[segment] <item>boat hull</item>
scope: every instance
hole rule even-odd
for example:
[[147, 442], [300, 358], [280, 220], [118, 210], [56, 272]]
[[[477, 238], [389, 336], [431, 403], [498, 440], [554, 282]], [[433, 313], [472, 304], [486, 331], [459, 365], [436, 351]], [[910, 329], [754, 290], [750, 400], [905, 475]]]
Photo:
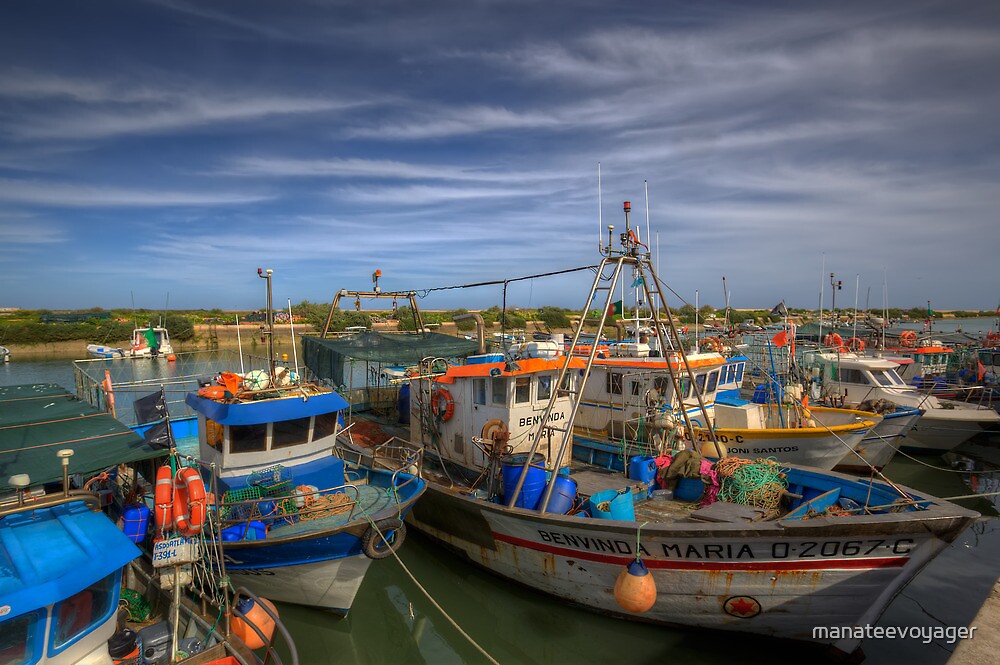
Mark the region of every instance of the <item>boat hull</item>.
[[969, 515], [901, 520], [879, 516], [850, 521], [822, 518], [797, 522], [769, 522], [721, 525], [717, 523], [644, 524], [640, 531], [642, 559], [652, 575], [658, 592], [654, 606], [644, 614], [629, 613], [616, 604], [613, 591], [619, 574], [636, 555], [637, 523], [597, 520], [514, 509], [465, 496], [452, 489], [431, 483], [407, 521], [424, 533], [490, 571], [531, 588], [605, 614], [656, 623], [755, 633], [830, 644], [846, 653], [854, 650], [860, 641], [828, 639], [814, 633], [815, 627], [874, 624], [887, 605], [915, 574], [971, 522]]
[[240, 560], [240, 554], [226, 548], [227, 572], [236, 584], [244, 586], [258, 595], [277, 601], [319, 608], [344, 615], [348, 614], [370, 564], [372, 560], [361, 553], [341, 558], [291, 565], [263, 565], [259, 567], [238, 566], [231, 561]]
[[951, 408], [939, 408], [929, 409], [918, 421], [899, 448], [905, 452], [920, 454], [942, 454], [953, 449], [982, 432], [995, 428], [1000, 421], [1000, 414], [990, 409], [980, 409], [968, 406]]
[[847, 453], [834, 469], [842, 471], [865, 473], [874, 468], [880, 470], [889, 462], [899, 449], [900, 443], [910, 432], [921, 417], [921, 411], [907, 411], [885, 414], [882, 421], [871, 430], [854, 448], [854, 452]]

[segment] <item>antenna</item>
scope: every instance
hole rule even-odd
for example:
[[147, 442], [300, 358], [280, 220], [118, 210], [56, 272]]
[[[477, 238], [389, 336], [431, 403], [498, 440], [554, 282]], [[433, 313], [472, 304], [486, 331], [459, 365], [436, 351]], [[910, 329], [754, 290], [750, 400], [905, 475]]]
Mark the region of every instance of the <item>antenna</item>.
[[[294, 335], [294, 327], [291, 302], [289, 297], [288, 302], [289, 321], [291, 336], [293, 355], [295, 370], [296, 380], [299, 380], [299, 371], [296, 342]], [[376, 271], [377, 275], [381, 271]]]
[[266, 281], [266, 331], [262, 325], [262, 334], [267, 338], [269, 377], [273, 384], [275, 373], [275, 366], [273, 348], [273, 313], [272, 284], [271, 280], [273, 271], [269, 269], [265, 271], [258, 267], [258, 276]]
[[602, 251], [601, 244], [601, 238], [603, 230], [602, 211], [601, 177], [601, 163], [598, 161], [598, 210], [599, 224], [598, 243], [599, 251]]

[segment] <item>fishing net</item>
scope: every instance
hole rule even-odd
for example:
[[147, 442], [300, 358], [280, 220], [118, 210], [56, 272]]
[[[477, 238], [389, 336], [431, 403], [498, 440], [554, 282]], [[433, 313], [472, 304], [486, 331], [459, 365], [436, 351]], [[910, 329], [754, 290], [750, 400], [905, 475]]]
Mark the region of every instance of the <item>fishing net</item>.
[[439, 333], [390, 333], [367, 332], [333, 338], [302, 336], [302, 345], [305, 364], [318, 378], [327, 380], [336, 385], [346, 384], [345, 365], [348, 360], [368, 361], [385, 365], [415, 365], [425, 358], [431, 357], [446, 358], [462, 358], [476, 352], [478, 345], [476, 341]]
[[787, 480], [781, 467], [776, 460], [770, 458], [753, 461], [739, 458], [725, 458], [718, 461], [714, 467], [719, 477], [721, 487], [718, 494], [718, 500], [769, 510], [777, 510], [782, 494], [787, 488]]

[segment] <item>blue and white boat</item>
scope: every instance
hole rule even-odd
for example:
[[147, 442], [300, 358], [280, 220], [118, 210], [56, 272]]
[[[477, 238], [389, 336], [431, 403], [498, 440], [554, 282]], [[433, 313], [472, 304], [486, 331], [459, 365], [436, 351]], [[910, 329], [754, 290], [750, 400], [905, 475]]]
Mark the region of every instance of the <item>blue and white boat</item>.
[[[117, 616], [123, 568], [142, 553], [100, 509], [97, 497], [89, 493], [77, 492], [24, 500], [20, 491], [17, 498], [8, 496], [8, 503], [0, 505], [0, 662], [22, 664], [46, 662], [58, 663], [111, 662], [108, 643], [117, 630]], [[20, 476], [26, 486], [28, 476]]]
[[[371, 561], [392, 555], [405, 539], [404, 517], [425, 489], [424, 481], [417, 476], [421, 457], [411, 455], [395, 468], [369, 468], [334, 455], [334, 444], [343, 427], [342, 413], [349, 405], [336, 391], [301, 381], [290, 372], [278, 370], [272, 360], [266, 370], [254, 370], [243, 375], [222, 374], [224, 385], [208, 386], [186, 396], [186, 404], [197, 414], [200, 462], [214, 469], [217, 495], [221, 501], [222, 535], [227, 572], [244, 586], [271, 599], [347, 613]], [[270, 314], [270, 270], [268, 274], [268, 310]]]

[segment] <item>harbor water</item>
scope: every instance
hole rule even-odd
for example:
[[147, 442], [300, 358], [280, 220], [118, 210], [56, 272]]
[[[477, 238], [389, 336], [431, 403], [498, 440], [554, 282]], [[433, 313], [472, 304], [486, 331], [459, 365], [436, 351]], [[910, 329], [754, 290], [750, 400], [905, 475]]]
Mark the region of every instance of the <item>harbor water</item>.
[[[349, 617], [339, 618], [320, 611], [289, 605], [279, 605], [281, 616], [295, 639], [301, 664], [400, 663], [488, 663], [471, 641], [501, 663], [536, 663], [551, 664], [624, 663], [635, 664], [694, 663], [705, 665], [739, 662], [769, 664], [815, 661], [816, 650], [808, 646], [737, 633], [717, 633], [681, 628], [666, 628], [613, 619], [559, 602], [486, 573], [421, 537], [411, 529], [400, 555], [402, 566], [392, 557], [371, 565]], [[941, 628], [969, 626], [997, 579], [997, 562], [1000, 558], [1000, 523], [995, 519], [997, 502], [995, 497], [959, 502], [987, 515], [963, 534], [938, 557], [894, 600], [877, 625], [884, 626]], [[1000, 475], [992, 463], [971, 458], [972, 472], [952, 469], [948, 460], [934, 457], [917, 461], [898, 456], [886, 467], [886, 474], [895, 481], [945, 498], [1000, 490]], [[863, 645], [867, 663], [945, 664], [956, 646], [945, 638], [928, 640], [910, 638], [866, 640]], [[67, 360], [17, 362], [0, 365], [0, 382], [6, 385], [22, 383], [56, 383], [75, 391], [72, 363]], [[138, 361], [117, 361], [135, 366], [127, 371], [142, 371]], [[985, 449], [999, 444], [985, 439]], [[461, 628], [456, 630], [445, 614]]]

